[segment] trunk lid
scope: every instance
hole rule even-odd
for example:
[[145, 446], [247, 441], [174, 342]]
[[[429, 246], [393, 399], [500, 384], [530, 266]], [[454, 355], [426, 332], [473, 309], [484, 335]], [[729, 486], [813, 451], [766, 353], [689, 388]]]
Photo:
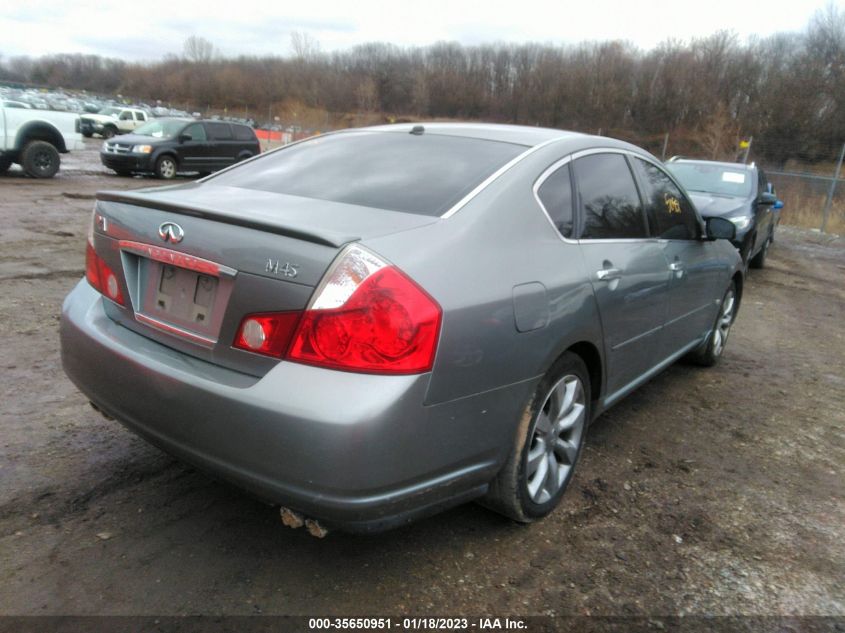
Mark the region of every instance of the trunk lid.
[[240, 323], [246, 314], [304, 310], [313, 291], [344, 244], [362, 239], [401, 231], [436, 222], [439, 218], [244, 189], [192, 183], [185, 185], [128, 192], [99, 192], [95, 209], [94, 249], [115, 273], [127, 302], [125, 308], [105, 300], [107, 314], [129, 329], [192, 356], [260, 377], [279, 361], [232, 347]]

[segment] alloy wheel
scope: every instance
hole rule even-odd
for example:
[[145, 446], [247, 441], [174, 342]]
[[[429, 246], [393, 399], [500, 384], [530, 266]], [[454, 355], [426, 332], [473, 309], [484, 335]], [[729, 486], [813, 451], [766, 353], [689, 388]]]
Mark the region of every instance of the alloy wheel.
[[730, 331], [734, 317], [735, 295], [733, 289], [730, 289], [723, 300], [721, 309], [714, 332], [713, 351], [714, 355], [718, 356], [722, 353]]
[[525, 486], [530, 499], [537, 504], [545, 503], [556, 496], [566, 482], [577, 458], [584, 431], [586, 412], [586, 402], [584, 389], [580, 379], [576, 375], [568, 374], [559, 380], [547, 394], [535, 420], [525, 463]]

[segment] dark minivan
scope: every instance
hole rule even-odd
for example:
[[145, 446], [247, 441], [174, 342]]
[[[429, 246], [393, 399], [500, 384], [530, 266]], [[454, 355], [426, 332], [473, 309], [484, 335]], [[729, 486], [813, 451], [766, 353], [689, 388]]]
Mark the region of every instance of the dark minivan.
[[252, 128], [246, 125], [221, 121], [200, 121], [192, 119], [171, 119], [155, 119], [136, 129], [133, 134], [124, 135], [104, 142], [100, 153], [101, 163], [119, 175], [130, 175], [134, 173], [152, 173], [161, 179], [173, 179], [178, 172], [198, 172], [202, 175], [219, 170], [260, 153], [260, 145]]

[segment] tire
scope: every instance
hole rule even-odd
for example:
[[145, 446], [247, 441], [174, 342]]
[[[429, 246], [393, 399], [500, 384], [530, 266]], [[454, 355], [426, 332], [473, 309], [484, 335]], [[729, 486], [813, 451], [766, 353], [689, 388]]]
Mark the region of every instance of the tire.
[[114, 170], [117, 176], [124, 177], [130, 177], [132, 176], [132, 172], [128, 170]]
[[34, 178], [51, 178], [58, 172], [60, 165], [60, 157], [56, 148], [49, 143], [44, 141], [34, 140], [26, 144], [21, 152], [20, 163], [27, 175]]
[[4, 157], [0, 156], [0, 174], [4, 173], [9, 169], [13, 162], [13, 160], [9, 157]]
[[749, 264], [750, 267], [756, 269], [760, 269], [764, 268], [769, 247], [772, 241], [771, 235], [769, 235], [758, 253], [754, 257], [750, 259]]
[[104, 128], [101, 135], [104, 139], [109, 139], [114, 137], [117, 133], [117, 129], [113, 126], [108, 125]]
[[161, 179], [172, 179], [176, 176], [177, 170], [177, 163], [175, 157], [168, 155], [164, 155], [157, 159], [155, 166], [155, 175]]
[[706, 341], [700, 349], [692, 353], [690, 357], [692, 361], [702, 366], [711, 367], [717, 364], [723, 352], [729, 336], [731, 328], [736, 316], [736, 283], [732, 280], [721, 302], [713, 328]]
[[[507, 461], [490, 486], [488, 493], [481, 503], [491, 509], [521, 523], [530, 523], [551, 513], [559, 503], [570, 481], [583, 445], [591, 412], [591, 398], [588, 372], [582, 358], [567, 351], [553, 366], [541, 381], [519, 421], [513, 446]], [[557, 441], [553, 443], [548, 441], [550, 437]]]

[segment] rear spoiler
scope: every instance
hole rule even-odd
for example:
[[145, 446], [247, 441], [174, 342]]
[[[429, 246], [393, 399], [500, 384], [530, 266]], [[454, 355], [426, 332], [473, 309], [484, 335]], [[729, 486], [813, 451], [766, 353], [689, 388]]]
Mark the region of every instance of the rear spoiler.
[[234, 214], [230, 212], [203, 207], [197, 207], [187, 204], [177, 204], [158, 198], [151, 197], [142, 192], [122, 191], [98, 191], [95, 197], [97, 201], [119, 203], [176, 213], [269, 232], [330, 247], [340, 247], [350, 242], [358, 241], [362, 238], [357, 235], [347, 235], [324, 230], [320, 231], [304, 227], [291, 227]]

